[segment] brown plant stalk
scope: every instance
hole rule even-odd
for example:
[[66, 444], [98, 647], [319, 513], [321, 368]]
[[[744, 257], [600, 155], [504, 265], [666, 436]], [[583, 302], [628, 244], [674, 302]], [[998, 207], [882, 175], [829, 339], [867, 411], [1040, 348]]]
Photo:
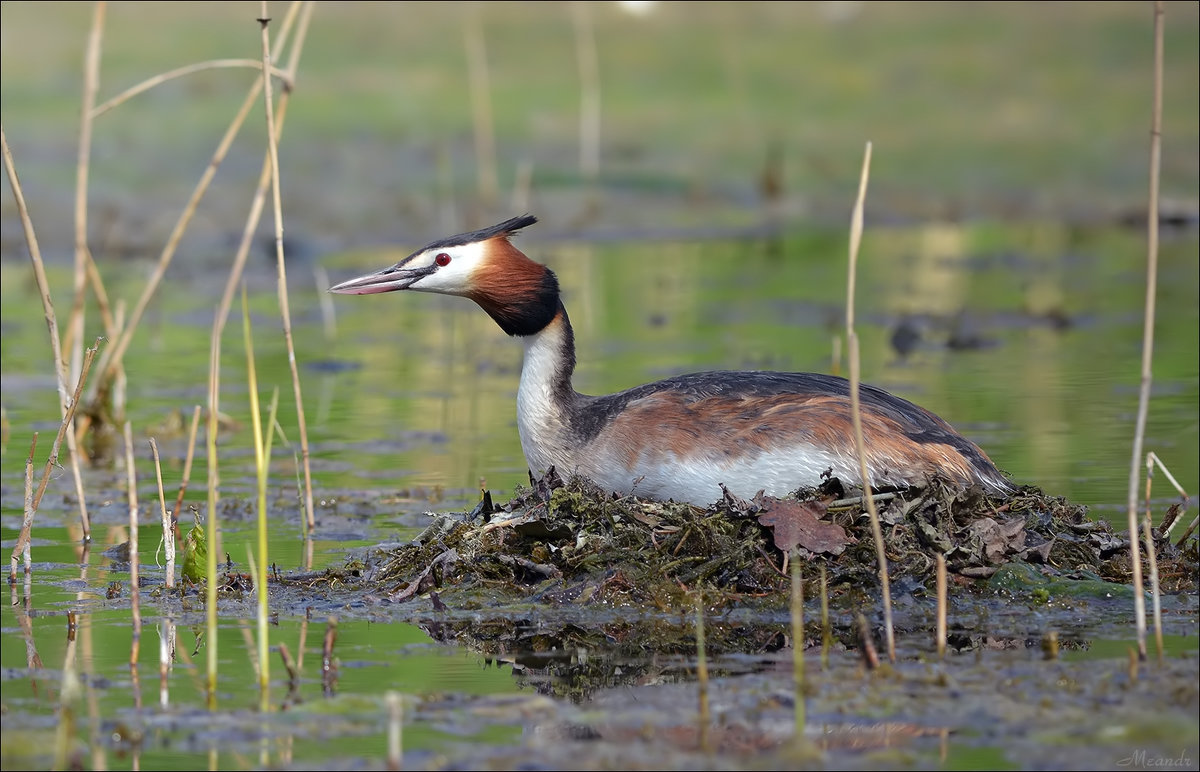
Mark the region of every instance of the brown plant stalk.
[[[132, 341], [133, 336], [150, 302], [157, 290], [176, 252], [180, 242], [210, 184], [256, 101], [263, 86], [263, 78], [261, 73], [255, 80], [218, 145], [175, 224], [170, 235], [120, 336], [101, 358], [100, 369], [101, 376], [88, 394], [88, 403], [94, 402], [101, 386], [113, 377]], [[291, 22], [295, 17], [299, 3], [294, 3], [285, 20], [285, 32], [281, 33], [278, 45], [284, 45]]]
[[305, 486], [304, 495], [305, 517], [309, 533], [315, 524], [311, 477], [310, 456], [304, 407], [293, 338], [287, 287], [283, 235], [283, 223], [277, 139], [272, 84], [270, 78], [264, 75], [271, 70], [271, 51], [266, 0], [263, 0], [260, 20], [264, 77], [264, 101], [266, 117], [268, 148], [270, 157], [271, 183], [274, 223], [279, 302], [296, 406]]
[[16, 569], [19, 553], [24, 560], [24, 573], [28, 576], [31, 572], [30, 538], [34, 512], [32, 504], [33, 500], [33, 461], [36, 450], [38, 432], [34, 431], [29, 452], [25, 465], [23, 522], [17, 544], [14, 548], [10, 561], [10, 583], [14, 588], [13, 606], [16, 605], [15, 591]]
[[846, 323], [850, 377], [849, 388], [853, 428], [864, 498], [869, 516], [878, 560], [878, 567], [882, 593], [886, 644], [890, 661], [895, 662], [895, 645], [886, 550], [876, 506], [871, 491], [862, 426], [859, 392], [860, 377], [858, 340], [854, 327], [854, 306], [857, 260], [863, 232], [863, 213], [870, 166], [872, 145], [869, 141], [866, 145], [859, 188], [852, 216], [847, 293], [847, 312]]
[[1127, 508], [1131, 563], [1133, 576], [1136, 632], [1139, 659], [1145, 660], [1147, 653], [1145, 607], [1138, 528], [1138, 490], [1152, 377], [1158, 250], [1159, 195], [1161, 158], [1164, 6], [1162, 0], [1156, 0], [1154, 8], [1154, 67], [1150, 146], [1149, 198], [1147, 220], [1147, 258], [1140, 390], [1129, 478]]
[[[2, 151], [4, 167], [12, 189], [29, 251], [36, 283], [38, 287], [49, 334], [56, 382], [58, 388], [62, 417], [66, 420], [68, 415], [73, 416], [75, 403], [71, 398], [67, 386], [66, 374], [56, 316], [37, 238], [15, 167], [15, 163], [3, 127], [0, 122], [0, 147]], [[90, 540], [90, 522], [84, 501], [78, 455], [74, 450], [75, 445], [73, 432], [68, 432], [68, 441], [77, 497], [79, 501], [84, 542]], [[57, 453], [57, 443], [53, 452]]]
[[[138, 95], [170, 80], [198, 72], [214, 69], [237, 68], [255, 69], [261, 71], [261, 62], [253, 59], [217, 59], [187, 65], [151, 77], [113, 97], [92, 109], [91, 117], [96, 118], [128, 101]], [[282, 71], [272, 68], [272, 75], [286, 80], [290, 76]]]
[[156, 440], [150, 437], [149, 441], [155, 466], [157, 486], [160, 504], [160, 516], [162, 528], [162, 543], [164, 547], [166, 564], [165, 571], [165, 586], [169, 589], [174, 588], [174, 574], [176, 553], [175, 549], [174, 530], [171, 523], [171, 518], [166, 506], [162, 478], [160, 458]]
[[[107, 4], [102, 1], [96, 3], [85, 54], [79, 144], [77, 157], [74, 226], [74, 248], [73, 303], [67, 326], [67, 337], [71, 360], [70, 375], [64, 375], [63, 384], [72, 378], [77, 378], [82, 366], [84, 325], [84, 305], [87, 280], [87, 267], [90, 257], [87, 245], [87, 200], [93, 123], [89, 114], [99, 88], [100, 57]], [[77, 438], [73, 426], [68, 427], [67, 443], [81, 519], [85, 525], [84, 542], [90, 539]]]
[[29, 508], [29, 514], [26, 519], [28, 527], [23, 523], [22, 529], [12, 554], [15, 573], [15, 563], [17, 556], [25, 550], [30, 537], [33, 516], [40, 504], [50, 478], [50, 474], [57, 462], [61, 444], [71, 422], [86, 378], [99, 343], [98, 338], [96, 344], [85, 352], [80, 378], [60, 427], [45, 465], [40, 483]]
[[132, 626], [130, 666], [136, 669], [138, 663], [142, 625], [140, 611], [139, 542], [138, 519], [138, 505], [132, 435], [130, 422], [126, 421], [123, 428], [127, 474], [129, 513], [130, 594], [132, 617]]

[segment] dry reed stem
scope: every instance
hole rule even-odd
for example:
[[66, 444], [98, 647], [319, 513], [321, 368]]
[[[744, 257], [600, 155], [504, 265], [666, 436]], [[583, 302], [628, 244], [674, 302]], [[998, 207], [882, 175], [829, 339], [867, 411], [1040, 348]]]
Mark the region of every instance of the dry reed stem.
[[79, 381], [62, 422], [45, 465], [40, 483], [29, 507], [27, 507], [28, 514], [23, 520], [27, 521], [28, 528], [24, 522], [13, 551], [11, 560], [15, 563], [17, 556], [27, 550], [31, 532], [33, 516], [39, 506], [50, 478], [50, 472], [56, 464], [63, 437], [67, 432], [75, 411], [84, 382], [99, 344], [98, 338], [96, 344], [86, 351]]
[[165, 583], [166, 588], [170, 589], [174, 587], [175, 552], [174, 531], [166, 505], [162, 479], [160, 457], [156, 441], [153, 437], [149, 441], [155, 466], [157, 486], [160, 503], [160, 510], [162, 529], [162, 544], [164, 548], [166, 558]]
[[390, 690], [385, 693], [385, 701], [388, 711], [387, 758], [387, 766], [389, 770], [399, 770], [403, 768], [403, 751], [402, 738], [403, 716], [403, 704], [400, 694]]
[[[271, 155], [263, 153], [263, 167], [258, 176], [258, 180], [238, 245], [221, 298], [214, 325], [214, 336], [219, 340], [233, 305], [234, 294], [237, 290], [258, 228], [271, 179]], [[312, 13], [312, 3], [294, 4], [288, 8], [288, 16], [283, 19], [283, 26], [277, 46], [283, 41], [292, 25], [299, 19], [299, 25], [290, 54], [287, 82], [292, 82]], [[281, 136], [291, 90], [283, 90], [276, 116], [276, 140]], [[258, 91], [253, 91], [244, 105], [248, 111], [258, 96]], [[296, 16], [299, 7], [302, 12]]]
[[96, 263], [89, 247], [85, 250], [87, 278], [97, 302], [97, 307], [100, 313], [106, 336], [113, 340], [120, 333], [119, 325], [113, 314], [110, 302]]
[[123, 428], [127, 474], [130, 537], [129, 542], [130, 570], [130, 590], [132, 617], [132, 629], [130, 663], [131, 667], [136, 669], [138, 663], [142, 623], [140, 613], [140, 594], [138, 524], [138, 507], [135, 469], [131, 425], [127, 420]]
[[[87, 510], [86, 501], [86, 495], [84, 490], [81, 466], [81, 454], [78, 449], [78, 442], [75, 432], [68, 427], [66, 433], [66, 438], [72, 478], [79, 510], [81, 527], [83, 532], [82, 540], [85, 545], [91, 541], [90, 517]], [[76, 394], [74, 399], [78, 400], [80, 395]]]
[[[1162, 539], [1169, 539], [1171, 532], [1181, 519], [1190, 501], [1190, 497], [1186, 491], [1178, 482], [1171, 472], [1154, 452], [1150, 450], [1147, 454], [1147, 470], [1148, 482], [1152, 472], [1153, 466], [1157, 466], [1180, 495], [1182, 506], [1169, 511], [1168, 514], [1160, 524]], [[1147, 495], [1147, 509], [1149, 506], [1149, 496]]]
[[[127, 395], [127, 374], [122, 364], [115, 369], [114, 376], [112, 382], [111, 394], [112, 416], [126, 417]], [[117, 305], [116, 319], [123, 320], [124, 310], [124, 300], [120, 300]]]
[[937, 594], [936, 625], [936, 648], [938, 658], [944, 658], [947, 644], [947, 604], [948, 600], [946, 563], [944, 554], [938, 552], [936, 558], [936, 590]]
[[[243, 68], [261, 71], [262, 65], [258, 59], [232, 59], [211, 60], [190, 64], [151, 77], [113, 97], [92, 109], [90, 116], [94, 119], [130, 100], [134, 97], [170, 80], [206, 70], [230, 68]], [[272, 67], [271, 74], [287, 81], [290, 74]]]
[[[271, 173], [271, 184], [275, 237], [275, 246], [278, 277], [278, 291], [281, 314], [296, 407], [305, 485], [304, 495], [305, 516], [310, 533], [315, 525], [314, 506], [312, 488], [310, 454], [302, 392], [293, 338], [287, 286], [283, 236], [283, 219], [280, 184], [278, 148], [273, 100], [272, 82], [264, 76], [264, 100]], [[260, 22], [262, 41], [262, 59], [264, 74], [269, 72], [271, 64], [271, 52], [266, 0], [263, 0]]]
[[1156, 0], [1154, 7], [1154, 57], [1153, 102], [1151, 124], [1149, 198], [1147, 220], [1147, 261], [1141, 372], [1138, 407], [1129, 478], [1127, 509], [1133, 579], [1138, 656], [1144, 660], [1146, 656], [1146, 633], [1145, 604], [1137, 520], [1137, 493], [1152, 377], [1158, 250], [1159, 195], [1161, 159], [1164, 5], [1162, 0]]
[[[265, 153], [259, 177], [231, 268], [214, 320], [213, 343], [218, 345], [233, 302], [234, 295], [241, 282], [243, 270], [248, 258], [261, 217], [271, 179], [271, 162], [269, 153]], [[281, 131], [285, 121], [289, 92], [285, 92], [281, 99], [276, 123], [277, 131]]]
[[[217, 570], [218, 534], [216, 504], [219, 479], [216, 441], [218, 430], [221, 334], [232, 302], [233, 292], [249, 249], [246, 236], [237, 256], [220, 305], [215, 313], [210, 342], [207, 437], [207, 492], [208, 520], [206, 529], [208, 544], [206, 595], [206, 627], [208, 639], [206, 666], [207, 707], [216, 711], [217, 649]], [[289, 69], [293, 76], [312, 8], [312, 3], [292, 3], [285, 17], [277, 45], [282, 46], [294, 21], [299, 17], [299, 26], [296, 41], [292, 48]], [[260, 74], [239, 111], [238, 120], [243, 120], [253, 105], [266, 79]], [[247, 225], [247, 231], [252, 233], [258, 222], [262, 193], [257, 193]], [[281, 98], [281, 111], [285, 102]], [[260, 181], [260, 191], [264, 184]]]
[[24, 488], [24, 505], [22, 526], [17, 544], [14, 548], [10, 561], [10, 582], [15, 595], [16, 568], [19, 554], [23, 557], [25, 575], [31, 574], [31, 556], [30, 551], [31, 531], [34, 514], [33, 504], [33, 460], [36, 450], [38, 432], [34, 431], [30, 449], [25, 465]]
[[871, 142], [866, 142], [859, 188], [852, 216], [849, 252], [849, 266], [847, 290], [847, 308], [846, 323], [850, 377], [849, 388], [853, 428], [864, 497], [866, 502], [876, 549], [883, 600], [885, 635], [889, 661], [895, 662], [895, 645], [886, 550], [876, 507], [871, 491], [862, 427], [859, 388], [860, 377], [858, 340], [854, 327], [854, 307], [857, 261], [863, 230], [863, 215], [870, 165], [872, 146]]
[[1157, 656], [1161, 665], [1164, 655], [1164, 646], [1162, 628], [1161, 600], [1159, 576], [1152, 524], [1150, 499], [1151, 495], [1153, 463], [1154, 453], [1148, 453], [1146, 462], [1147, 470], [1145, 490], [1145, 506], [1143, 522], [1143, 530], [1148, 560], [1151, 585], [1153, 618], [1155, 635]]
[[33, 503], [35, 511], [39, 506], [47, 485], [51, 468], [57, 464], [58, 455], [64, 436], [68, 434], [68, 429], [74, 416], [91, 365], [100, 344], [101, 339], [97, 338], [93, 346], [86, 350], [78, 381], [67, 410], [61, 423], [45, 467], [42, 480], [40, 484]]
[[[99, 87], [100, 53], [107, 6], [106, 2], [97, 2], [94, 8], [93, 23], [89, 33], [84, 62], [80, 131], [77, 159], [74, 222], [74, 268], [73, 281], [74, 297], [67, 325], [67, 341], [71, 364], [69, 377], [75, 377], [82, 371], [85, 300], [87, 280], [87, 266], [90, 261], [90, 252], [87, 245], [87, 199], [93, 124], [90, 115]], [[84, 525], [84, 542], [90, 540], [90, 528], [80, 466], [79, 442], [72, 426], [68, 426], [67, 444], [81, 520]], [[66, 364], [59, 362], [59, 368]]]
[[[241, 280], [243, 270], [249, 255], [265, 203], [266, 194], [271, 178], [271, 161], [269, 153], [264, 153], [263, 163], [232, 266], [215, 316], [211, 339], [210, 362], [210, 388], [215, 388], [220, 383], [219, 358], [220, 341], [231, 308], [234, 295]], [[294, 73], [298, 64], [298, 57], [304, 41], [313, 4], [292, 4], [284, 21], [284, 31], [280, 36], [281, 41], [290, 25], [297, 20], [296, 9], [301, 8], [295, 42], [291, 49], [288, 71]], [[285, 119], [291, 91], [285, 91], [281, 97], [276, 120], [276, 139], [281, 134]], [[214, 411], [219, 403], [219, 395], [210, 395], [210, 409]]]
[[580, 81], [580, 173], [585, 181], [592, 182], [599, 176], [600, 164], [601, 97], [598, 59], [590, 3], [575, 0], [571, 5]]
[[[5, 169], [14, 196], [34, 271], [35, 281], [38, 286], [50, 339], [55, 377], [60, 399], [60, 411], [64, 418], [70, 412], [74, 412], [67, 385], [67, 379], [56, 316], [41, 255], [40, 248], [15, 167], [15, 163], [3, 127], [0, 122], [0, 141]], [[87, 513], [78, 456], [75, 450], [74, 433], [69, 436], [68, 442], [77, 497], [79, 503], [84, 541], [90, 541], [90, 521]]]
[[89, 392], [89, 402], [93, 401], [99, 389], [99, 385], [112, 376], [119, 367], [144, 314], [159, 286], [175, 254], [179, 244], [214, 176], [247, 117], [257, 97], [261, 83], [255, 82], [228, 128], [175, 224], [132, 312], [118, 339], [101, 360], [101, 374], [96, 386]]
[[791, 588], [790, 611], [792, 630], [793, 659], [794, 717], [794, 735], [796, 739], [804, 739], [806, 723], [805, 680], [804, 645], [805, 640], [804, 625], [804, 597], [799, 555], [793, 555], [791, 563]]
[[710, 731], [711, 716], [708, 691], [709, 685], [709, 677], [706, 652], [703, 597], [703, 590], [698, 590], [695, 596], [694, 608], [697, 655], [698, 715], [698, 745], [703, 753], [712, 753]]
[[[255, 103], [263, 86], [263, 77], [261, 73], [255, 80], [231, 122], [175, 224], [166, 244], [120, 337], [101, 360], [101, 377], [98, 384], [106, 380], [119, 367], [145, 311], [162, 280], [175, 254], [181, 240], [212, 180]], [[283, 45], [292, 22], [296, 17], [299, 3], [293, 3], [284, 22], [285, 28], [280, 37], [279, 45]], [[89, 392], [89, 402], [93, 401], [98, 391], [98, 385]], [[286, 77], [294, 77], [294, 71]]]
[[87, 273], [86, 268], [88, 254], [87, 239], [88, 189], [93, 123], [91, 113], [99, 87], [100, 54], [107, 4], [102, 1], [94, 5], [93, 21], [87, 40], [84, 59], [80, 129], [76, 163], [76, 180], [74, 210], [74, 255], [73, 302], [67, 325], [67, 335], [64, 347], [71, 350], [72, 372], [77, 372], [81, 361]]
[[[24, 501], [22, 526], [23, 544], [22, 555], [24, 567], [24, 572], [27, 576], [31, 574], [31, 531], [34, 514], [33, 503], [33, 460], [36, 450], [38, 432], [34, 431], [32, 439], [29, 454], [26, 461], [24, 479]], [[16, 564], [15, 549], [10, 578], [15, 580], [15, 568]]]
[[174, 507], [171, 511], [171, 536], [174, 540], [177, 536], [177, 528], [179, 513], [182, 506], [186, 490], [189, 484], [191, 470], [194, 458], [195, 444], [202, 409], [200, 405], [194, 406], [192, 422], [189, 431], [186, 456], [179, 490]]
[[480, 2], [471, 2], [468, 6], [464, 32], [473, 119], [474, 137], [478, 178], [478, 193], [485, 209], [489, 209], [496, 203], [499, 188], [498, 181], [488, 63]]

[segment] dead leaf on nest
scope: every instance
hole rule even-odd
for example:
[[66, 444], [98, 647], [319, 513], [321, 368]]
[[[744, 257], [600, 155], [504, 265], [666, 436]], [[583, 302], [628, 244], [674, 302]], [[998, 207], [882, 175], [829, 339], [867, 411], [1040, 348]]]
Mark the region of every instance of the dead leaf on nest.
[[819, 502], [805, 502], [767, 498], [762, 500], [763, 509], [757, 520], [763, 525], [771, 528], [775, 545], [786, 554], [798, 547], [814, 554], [828, 553], [834, 555], [840, 555], [851, 540], [842, 527], [834, 523], [819, 519], [826, 514], [826, 506]]
[[983, 548], [983, 555], [985, 562], [992, 565], [1003, 562], [1006, 555], [1021, 551], [1025, 544], [1024, 522], [1020, 517], [1000, 522], [988, 517], [984, 517], [972, 523], [969, 530], [972, 540], [978, 539]]
[[661, 518], [635, 510], [630, 513], [633, 518], [637, 521], [656, 529], [662, 521]]

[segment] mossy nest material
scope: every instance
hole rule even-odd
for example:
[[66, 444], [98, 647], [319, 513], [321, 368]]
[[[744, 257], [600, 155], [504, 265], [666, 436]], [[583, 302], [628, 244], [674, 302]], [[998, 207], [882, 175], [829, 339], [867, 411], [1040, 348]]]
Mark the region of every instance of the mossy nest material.
[[[869, 518], [861, 497], [847, 499], [836, 480], [785, 499], [741, 499], [729, 493], [711, 508], [606, 495], [584, 479], [562, 482], [552, 471], [494, 510], [488, 494], [471, 515], [440, 515], [415, 541], [372, 558], [366, 576], [376, 589], [398, 602], [436, 589], [446, 592], [471, 591], [543, 603], [634, 605], [665, 610], [689, 607], [689, 592], [701, 585], [729, 600], [778, 593], [788, 586], [785, 553], [802, 560], [808, 580], [824, 565], [831, 586], [842, 584], [870, 590], [877, 585], [877, 565]], [[949, 571], [967, 578], [986, 579], [1007, 563], [1023, 560], [1051, 577], [1100, 579], [1123, 583], [1130, 581], [1128, 540], [1103, 522], [1087, 520], [1085, 508], [1026, 486], [1003, 500], [936, 481], [926, 487], [876, 495], [891, 579], [931, 583], [938, 553], [945, 555]], [[1195, 589], [1197, 580], [1188, 558], [1164, 539], [1157, 544], [1164, 592]], [[490, 520], [479, 526], [470, 522], [481, 513]]]

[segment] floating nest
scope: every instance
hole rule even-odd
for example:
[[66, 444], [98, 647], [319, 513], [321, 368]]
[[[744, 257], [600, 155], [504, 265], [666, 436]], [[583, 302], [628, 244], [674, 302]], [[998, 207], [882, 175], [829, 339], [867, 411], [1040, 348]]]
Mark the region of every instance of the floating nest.
[[[849, 495], [836, 480], [782, 499], [759, 496], [746, 501], [728, 492], [711, 508], [607, 495], [582, 478], [563, 482], [552, 470], [502, 506], [493, 506], [488, 493], [472, 513], [441, 515], [411, 543], [389, 550], [375, 550], [356, 571], [377, 592], [397, 603], [432, 592], [455, 597], [455, 608], [479, 608], [493, 602], [633, 606], [666, 611], [690, 608], [696, 589], [703, 588], [706, 601], [718, 605], [748, 598], [785, 598], [790, 582], [788, 561], [799, 561], [806, 583], [814, 581], [823, 567], [832, 593], [877, 593], [878, 575], [872, 527], [861, 496]], [[890, 581], [903, 587], [932, 586], [939, 552], [961, 584], [984, 587], [1005, 566], [1019, 564], [1026, 572], [1052, 580], [1073, 579], [1124, 584], [1131, 582], [1128, 537], [1087, 516], [1086, 509], [1027, 486], [1004, 498], [990, 497], [978, 488], [963, 490], [936, 480], [925, 488], [879, 493], [874, 496], [887, 553]], [[1160, 581], [1164, 592], [1196, 591], [1196, 539], [1182, 549], [1156, 534]]]

